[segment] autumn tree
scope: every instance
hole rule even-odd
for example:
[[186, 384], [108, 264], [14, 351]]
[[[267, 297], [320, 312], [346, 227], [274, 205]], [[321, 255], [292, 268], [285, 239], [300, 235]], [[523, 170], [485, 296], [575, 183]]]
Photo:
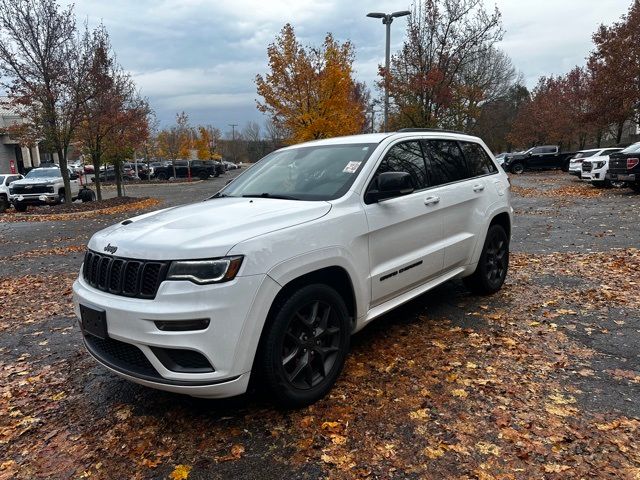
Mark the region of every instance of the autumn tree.
[[0, 76], [2, 86], [8, 91], [13, 103], [29, 121], [34, 129], [57, 154], [65, 187], [65, 200], [71, 202], [71, 192], [67, 167], [67, 152], [82, 118], [83, 108], [90, 92], [85, 88], [93, 49], [92, 37], [87, 30], [80, 34], [76, 28], [73, 6], [60, 7], [55, 0], [0, 0]]
[[120, 123], [123, 119], [128, 120], [131, 116], [122, 114], [134, 109], [144, 111], [148, 109], [146, 103], [139, 95], [132, 79], [116, 62], [114, 56], [106, 29], [101, 25], [93, 32], [94, 40], [92, 59], [86, 86], [90, 93], [89, 99], [84, 105], [82, 121], [78, 130], [77, 138], [81, 141], [83, 150], [91, 157], [94, 168], [95, 183], [97, 198], [101, 200], [101, 184], [99, 174], [106, 141], [113, 132], [123, 127]]
[[198, 159], [203, 160], [219, 160], [221, 157], [216, 151], [221, 135], [220, 130], [210, 125], [205, 126], [198, 126], [196, 136], [194, 143], [194, 146], [197, 152]]
[[159, 152], [161, 156], [170, 160], [172, 163], [173, 176], [176, 177], [175, 164], [175, 160], [179, 158], [187, 160], [190, 156], [190, 151], [193, 145], [193, 139], [188, 116], [185, 112], [176, 114], [176, 123], [172, 126], [160, 131], [157, 138]]
[[149, 130], [151, 110], [146, 100], [139, 95], [130, 99], [124, 107], [115, 113], [117, 117], [114, 121], [115, 128], [110, 129], [105, 139], [104, 156], [114, 167], [118, 197], [123, 196], [122, 181], [122, 162], [129, 158], [134, 158], [137, 150], [143, 147], [149, 136]]
[[495, 152], [511, 151], [513, 148], [513, 144], [509, 136], [516, 118], [523, 105], [530, 101], [530, 94], [528, 90], [524, 85], [518, 83], [510, 88], [505, 94], [493, 100], [484, 103], [480, 108], [480, 114], [475, 125], [470, 132], [481, 137], [490, 148]]
[[381, 80], [379, 84], [381, 88], [387, 87], [393, 104], [390, 114], [390, 123], [396, 127], [433, 127], [467, 129], [478, 119], [481, 104], [504, 94], [516, 79], [516, 74], [509, 58], [494, 46], [502, 38], [501, 15], [497, 8], [492, 11], [485, 10], [482, 0], [425, 0], [415, 3], [407, 28], [407, 38], [400, 52], [392, 56], [389, 72], [380, 67]]
[[335, 40], [331, 34], [327, 35], [322, 46], [318, 48], [303, 47], [298, 41], [292, 26], [288, 23], [268, 48], [269, 72], [264, 77], [260, 75], [256, 76], [257, 92], [262, 98], [257, 104], [259, 110], [269, 115], [272, 121], [291, 133], [289, 141], [294, 143], [309, 140], [357, 133], [361, 131], [364, 121], [364, 113], [354, 93], [356, 83], [353, 78], [354, 49], [350, 42], [341, 43]]
[[640, 0], [635, 0], [626, 15], [619, 21], [609, 26], [601, 25], [593, 36], [595, 48], [588, 60], [587, 66], [593, 79], [590, 94], [594, 103], [591, 113], [591, 121], [596, 122], [601, 129], [612, 128], [617, 144], [621, 141], [625, 122], [632, 119], [640, 122], [640, 32], [637, 27], [640, 23]]

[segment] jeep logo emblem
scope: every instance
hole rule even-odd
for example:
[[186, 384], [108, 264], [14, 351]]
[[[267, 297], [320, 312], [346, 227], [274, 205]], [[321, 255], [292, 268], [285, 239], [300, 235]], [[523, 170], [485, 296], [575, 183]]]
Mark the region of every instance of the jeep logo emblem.
[[114, 246], [111, 246], [110, 243], [108, 245], [104, 247], [104, 251], [113, 254], [117, 251], [118, 247]]

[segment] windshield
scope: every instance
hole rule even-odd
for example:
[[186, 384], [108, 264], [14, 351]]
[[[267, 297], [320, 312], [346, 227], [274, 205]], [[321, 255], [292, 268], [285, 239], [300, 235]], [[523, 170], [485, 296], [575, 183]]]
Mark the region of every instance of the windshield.
[[640, 152], [640, 142], [633, 144], [630, 146], [624, 149], [621, 153], [636, 153]]
[[60, 170], [53, 168], [47, 168], [45, 169], [34, 169], [27, 173], [25, 178], [39, 178], [56, 177], [60, 177]]
[[339, 145], [309, 146], [276, 151], [261, 160], [218, 193], [217, 196], [284, 198], [298, 200], [329, 200], [338, 198], [343, 195], [353, 183], [377, 144], [343, 144]]

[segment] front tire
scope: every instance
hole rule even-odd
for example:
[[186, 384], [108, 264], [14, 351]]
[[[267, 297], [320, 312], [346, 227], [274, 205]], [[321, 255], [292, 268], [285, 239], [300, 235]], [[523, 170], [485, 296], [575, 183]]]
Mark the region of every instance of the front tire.
[[14, 206], [17, 212], [26, 212], [27, 210], [27, 205], [18, 202], [14, 204]]
[[463, 279], [463, 283], [471, 292], [482, 295], [487, 295], [492, 294], [500, 290], [505, 280], [507, 274], [509, 262], [509, 239], [503, 227], [497, 224], [491, 226], [488, 231], [479, 261], [475, 271], [472, 275]]
[[3, 196], [0, 196], [0, 213], [3, 213], [9, 208], [10, 204], [7, 198]]
[[265, 327], [257, 360], [260, 371], [260, 378], [271, 397], [280, 405], [293, 408], [303, 407], [317, 401], [325, 396], [333, 386], [341, 372], [348, 352], [351, 332], [349, 315], [343, 299], [335, 290], [324, 284], [313, 284], [301, 288], [275, 306], [271, 317], [272, 321]]
[[516, 174], [518, 175], [523, 173], [525, 169], [524, 164], [520, 162], [517, 162], [512, 165], [511, 165], [510, 169], [511, 173]]
[[629, 187], [635, 191], [636, 192], [640, 192], [640, 183], [636, 182], [637, 183], [629, 183]]

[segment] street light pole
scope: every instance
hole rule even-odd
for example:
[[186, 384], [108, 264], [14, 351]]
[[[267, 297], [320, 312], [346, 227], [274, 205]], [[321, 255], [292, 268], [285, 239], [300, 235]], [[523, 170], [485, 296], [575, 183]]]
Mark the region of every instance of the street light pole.
[[236, 153], [235, 134], [235, 127], [239, 125], [235, 124], [230, 124], [228, 125], [232, 127], [232, 136], [233, 156], [233, 162], [236, 163]]
[[385, 81], [384, 118], [384, 131], [387, 132], [388, 128], [389, 95], [388, 87], [388, 83], [390, 64], [390, 46], [391, 24], [394, 18], [410, 15], [411, 11], [400, 11], [389, 14], [378, 12], [371, 12], [367, 14], [367, 17], [382, 19], [382, 23], [386, 26], [386, 38], [385, 61], [385, 72], [386, 76]]

